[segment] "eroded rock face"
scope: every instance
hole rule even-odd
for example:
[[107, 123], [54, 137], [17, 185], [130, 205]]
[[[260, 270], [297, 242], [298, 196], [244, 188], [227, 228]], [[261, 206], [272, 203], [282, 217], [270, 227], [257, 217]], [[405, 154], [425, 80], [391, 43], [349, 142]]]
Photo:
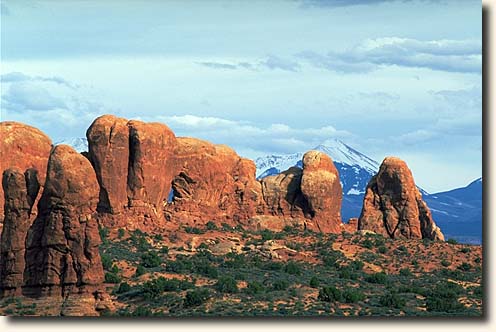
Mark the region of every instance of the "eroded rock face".
[[[0, 173], [9, 168], [14, 167], [23, 172], [32, 168], [38, 170], [39, 182], [42, 187], [44, 185], [46, 170], [48, 158], [52, 147], [52, 143], [49, 137], [39, 130], [33, 127], [20, 123], [10, 122], [0, 122]], [[0, 188], [0, 230], [4, 214], [4, 195], [3, 188]]]
[[177, 166], [176, 175], [172, 181], [173, 199], [165, 208], [168, 218], [172, 220], [204, 223], [210, 220], [237, 224], [258, 213], [262, 213], [264, 209], [260, 183], [255, 180], [255, 165], [252, 161], [239, 157], [232, 148], [222, 145], [217, 145], [201, 140], [190, 138], [178, 138], [174, 162]]
[[430, 212], [414, 182], [413, 175], [404, 161], [394, 157], [386, 157], [382, 163], [378, 173], [372, 178], [367, 187], [362, 210], [358, 223], [358, 230], [369, 230], [393, 238], [426, 238], [434, 240], [444, 240], [444, 236], [434, 222]]
[[95, 170], [100, 187], [99, 202], [99, 211], [116, 214], [122, 212], [128, 205], [127, 183], [129, 162], [129, 130], [126, 119], [116, 117], [109, 115], [98, 117], [87, 130], [88, 147], [89, 149], [88, 156], [92, 163]]
[[32, 209], [40, 188], [36, 169], [28, 169], [25, 173], [17, 168], [9, 168], [3, 172], [2, 185], [5, 196], [5, 212], [4, 227], [1, 235], [0, 246], [0, 296], [17, 296], [21, 295], [21, 288], [23, 284], [25, 264], [25, 242], [28, 231], [33, 221]]
[[100, 187], [98, 211], [104, 213], [99, 217], [102, 222], [111, 227], [124, 227], [149, 229], [163, 222], [162, 207], [167, 200], [175, 172], [174, 153], [176, 149], [176, 139], [174, 133], [165, 125], [158, 123], [146, 123], [134, 120], [130, 121], [110, 115], [105, 115], [96, 119], [87, 131], [89, 150], [88, 156], [94, 167]]
[[262, 187], [263, 196], [266, 204], [268, 212], [272, 215], [298, 217], [305, 217], [305, 213], [307, 213], [309, 209], [308, 203], [301, 190], [301, 181], [303, 172], [301, 168], [296, 167], [292, 167], [287, 170], [276, 175], [268, 176], [260, 180]]
[[[72, 298], [76, 295], [81, 298], [93, 298], [96, 304], [96, 298], [101, 298], [104, 293], [101, 288], [104, 278], [103, 269], [98, 248], [100, 241], [97, 223], [94, 217], [99, 198], [99, 188], [95, 173], [89, 161], [83, 156], [67, 145], [59, 145], [54, 148], [50, 154], [44, 191], [40, 200], [38, 210], [38, 215], [28, 233], [26, 253], [26, 267], [24, 275], [25, 283], [24, 292], [26, 296], [43, 297], [51, 296], [55, 297]], [[76, 316], [77, 311], [73, 305], [66, 309]], [[87, 307], [80, 313], [87, 314]]]
[[303, 173], [301, 181], [301, 191], [308, 203], [310, 216], [315, 225], [320, 231], [337, 233], [341, 231], [341, 218], [342, 188], [340, 183], [338, 171], [335, 167], [331, 158], [322, 152], [313, 150], [306, 153], [303, 157]]

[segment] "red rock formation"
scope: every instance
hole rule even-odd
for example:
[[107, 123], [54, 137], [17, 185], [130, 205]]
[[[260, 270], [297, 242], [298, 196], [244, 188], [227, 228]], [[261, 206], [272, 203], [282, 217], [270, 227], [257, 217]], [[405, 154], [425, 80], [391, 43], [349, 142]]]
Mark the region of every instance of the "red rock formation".
[[309, 214], [317, 229], [323, 232], [330, 232], [337, 233], [341, 232], [341, 227], [342, 223], [341, 218], [342, 188], [340, 183], [338, 171], [335, 167], [331, 158], [322, 152], [316, 151], [308, 151], [303, 157], [303, 173], [301, 181], [301, 190], [309, 205]]
[[38, 216], [28, 233], [26, 253], [25, 286], [24, 291], [26, 295], [37, 297], [60, 297], [72, 299], [70, 306], [65, 305], [62, 314], [67, 313], [72, 315], [96, 313], [94, 309], [88, 311], [87, 307], [78, 309], [78, 304], [88, 303], [84, 299], [91, 299], [96, 307], [97, 299], [102, 299], [104, 293], [101, 289], [104, 275], [98, 248], [100, 241], [97, 223], [94, 217], [99, 197], [99, 188], [95, 173], [89, 161], [70, 147], [65, 145], [58, 145], [52, 151], [49, 158], [45, 187], [39, 203]]
[[369, 230], [393, 238], [426, 238], [434, 240], [445, 240], [443, 235], [432, 219], [430, 212], [414, 182], [412, 174], [404, 161], [394, 157], [386, 157], [382, 163], [378, 173], [372, 178], [367, 187], [362, 210], [358, 225], [358, 230]]
[[89, 151], [88, 156], [92, 163], [95, 170], [100, 187], [99, 204], [99, 211], [112, 213], [116, 214], [123, 211], [128, 205], [127, 183], [129, 162], [129, 129], [127, 125], [128, 120], [109, 115], [105, 115], [96, 119], [89, 128], [86, 133]]
[[[31, 168], [38, 170], [39, 180], [41, 187], [45, 182], [46, 167], [52, 144], [50, 138], [36, 128], [23, 124], [15, 122], [0, 122], [0, 173], [9, 168], [14, 167], [18, 168], [23, 172]], [[0, 231], [2, 222], [4, 215], [4, 196], [3, 189], [0, 187]]]
[[263, 212], [263, 203], [260, 183], [255, 180], [255, 166], [253, 161], [241, 158], [231, 149], [223, 145], [215, 145], [205, 141], [191, 138], [177, 138], [178, 145], [175, 156], [176, 174], [172, 183], [174, 194], [173, 202], [164, 207], [169, 220], [180, 222], [184, 221], [192, 223], [204, 223], [210, 220], [235, 224], [242, 222], [251, 216]]
[[296, 167], [292, 167], [287, 170], [276, 175], [268, 176], [260, 180], [262, 185], [263, 196], [267, 207], [268, 212], [272, 215], [299, 217], [303, 218], [311, 215], [304, 215], [309, 209], [308, 203], [301, 191], [301, 180], [303, 172], [301, 168]]
[[28, 231], [33, 221], [32, 208], [40, 187], [37, 178], [37, 171], [31, 168], [24, 173], [19, 169], [15, 168], [11, 168], [3, 171], [2, 185], [5, 195], [5, 212], [4, 227], [1, 235], [0, 246], [0, 296], [17, 296], [21, 295], [21, 288], [23, 284], [23, 279], [25, 264], [25, 242]]
[[96, 119], [87, 131], [87, 136], [89, 147], [88, 155], [95, 169], [100, 186], [99, 211], [103, 213], [99, 218], [106, 225], [112, 227], [123, 227], [149, 229], [163, 223], [162, 207], [171, 189], [171, 183], [175, 173], [174, 154], [176, 147], [176, 139], [174, 134], [167, 126], [157, 123], [146, 123], [138, 121], [130, 121], [110, 115], [105, 115]]

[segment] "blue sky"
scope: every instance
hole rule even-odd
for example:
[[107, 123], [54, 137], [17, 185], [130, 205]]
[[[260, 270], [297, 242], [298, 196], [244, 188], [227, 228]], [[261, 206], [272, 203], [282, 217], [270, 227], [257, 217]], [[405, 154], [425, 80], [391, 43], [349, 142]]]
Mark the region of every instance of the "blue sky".
[[43, 130], [55, 140], [66, 137], [80, 137], [95, 117], [105, 113], [167, 123], [178, 135], [198, 137], [233, 146], [240, 154], [251, 158], [269, 153], [286, 153], [306, 150], [329, 138], [339, 138], [380, 162], [385, 156], [396, 155], [407, 161], [419, 185], [432, 193], [465, 185], [482, 174], [481, 46], [481, 5], [479, 1], [391, 0], [374, 1], [354, 0], [319, 1], [315, 0], [287, 1], [84, 1], [2, 1], [1, 44], [1, 119], [29, 123]]

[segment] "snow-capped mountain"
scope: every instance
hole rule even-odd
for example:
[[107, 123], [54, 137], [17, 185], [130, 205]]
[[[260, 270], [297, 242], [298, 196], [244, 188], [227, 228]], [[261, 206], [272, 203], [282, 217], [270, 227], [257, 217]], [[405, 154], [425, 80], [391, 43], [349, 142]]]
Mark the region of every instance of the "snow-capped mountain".
[[55, 145], [64, 144], [68, 145], [72, 147], [78, 152], [83, 152], [88, 151], [88, 143], [86, 138], [78, 137], [74, 138], [69, 138], [61, 139], [55, 142]]
[[[365, 193], [366, 186], [371, 177], [377, 172], [379, 165], [376, 161], [357, 151], [338, 139], [332, 139], [324, 142], [315, 147], [314, 150], [322, 151], [328, 155], [333, 159], [335, 165], [339, 172], [344, 195], [360, 195]], [[283, 155], [271, 155], [257, 158], [255, 161], [257, 168], [257, 178], [262, 178], [269, 175], [277, 174], [293, 166], [302, 167], [302, 162], [303, 152]]]
[[[369, 157], [354, 149], [340, 140], [334, 139], [327, 140], [315, 147], [314, 150], [322, 151], [332, 158], [340, 176], [340, 181], [343, 189], [342, 216], [343, 220], [347, 221], [350, 217], [358, 217], [361, 212], [365, 190], [370, 178], [378, 172], [379, 163]], [[272, 155], [258, 158], [254, 161], [257, 167], [257, 178], [262, 178], [269, 175], [277, 174], [293, 166], [302, 167], [302, 158], [304, 153], [294, 153], [283, 155]]]

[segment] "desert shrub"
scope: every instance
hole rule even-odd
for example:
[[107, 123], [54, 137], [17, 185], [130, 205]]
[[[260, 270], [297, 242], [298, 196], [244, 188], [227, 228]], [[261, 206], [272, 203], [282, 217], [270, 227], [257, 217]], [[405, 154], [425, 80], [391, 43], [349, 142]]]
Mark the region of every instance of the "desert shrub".
[[165, 292], [178, 291], [185, 290], [193, 287], [192, 283], [185, 280], [174, 279], [167, 279], [163, 277], [158, 277], [158, 278], [150, 280], [144, 283], [141, 288], [141, 292], [145, 299], [154, 299], [161, 295], [161, 294]]
[[142, 263], [141, 263], [144, 267], [151, 268], [157, 267], [160, 266], [161, 262], [161, 259], [156, 252], [152, 251], [151, 251], [142, 255], [141, 258]]
[[294, 275], [300, 275], [301, 273], [301, 268], [299, 264], [293, 261], [289, 261], [285, 266], [284, 268], [284, 272]]
[[187, 307], [191, 307], [198, 306], [206, 302], [210, 296], [209, 290], [205, 288], [201, 288], [199, 289], [195, 289], [187, 292], [185, 297], [184, 300], [184, 306]]
[[111, 283], [116, 284], [121, 282], [121, 278], [116, 274], [111, 272], [107, 272], [106, 274], [105, 272], [105, 282], [107, 283]]
[[462, 271], [470, 271], [472, 267], [472, 265], [466, 262], [462, 262], [464, 263], [460, 264], [457, 268]]
[[476, 257], [474, 260], [474, 263], [479, 264], [480, 264], [481, 260], [481, 258], [480, 257]]
[[148, 308], [143, 306], [138, 306], [131, 314], [131, 316], [142, 317], [148, 317], [153, 315], [152, 311]]
[[412, 275], [411, 271], [409, 270], [411, 269], [405, 268], [399, 270], [399, 274], [402, 276], [406, 276], [407, 277]]
[[368, 249], [372, 249], [373, 247], [373, 242], [368, 238], [367, 238], [361, 242], [362, 247], [364, 247]]
[[286, 290], [289, 286], [289, 282], [287, 280], [281, 279], [277, 279], [279, 280], [275, 280], [272, 285], [273, 290], [278, 291]]
[[223, 266], [229, 268], [234, 268], [236, 269], [241, 268], [246, 266], [246, 259], [244, 255], [240, 254], [232, 253], [230, 253], [225, 256], [227, 259], [223, 262]]
[[338, 289], [332, 286], [327, 286], [329, 287], [324, 287], [319, 290], [318, 298], [320, 301], [329, 302], [338, 302], [342, 301], [342, 292]]
[[121, 239], [125, 234], [125, 230], [123, 228], [119, 228], [118, 231], [118, 238]]
[[108, 236], [109, 232], [108, 228], [99, 226], [98, 230], [99, 232], [100, 237], [102, 241], [102, 242], [106, 243]]
[[365, 295], [361, 292], [359, 290], [352, 288], [348, 288], [350, 289], [345, 289], [342, 293], [342, 297], [345, 303], [355, 303], [361, 301], [363, 301], [365, 299]]
[[131, 286], [126, 282], [121, 282], [123, 283], [120, 283], [118, 290], [117, 288], [117, 293], [120, 294], [125, 293], [131, 290]]
[[387, 248], [383, 245], [381, 247], [380, 245], [377, 249], [378, 252], [382, 254], [385, 254], [387, 252]]
[[284, 264], [282, 262], [274, 261], [270, 261], [263, 264], [262, 268], [265, 270], [279, 271], [283, 268]]
[[167, 255], [169, 252], [169, 247], [167, 246], [162, 246], [164, 247], [160, 248], [160, 253]]
[[244, 292], [250, 295], [254, 295], [260, 293], [264, 291], [264, 286], [260, 283], [257, 281], [250, 281], [247, 286], [244, 290]]
[[208, 245], [205, 243], [203, 242], [196, 248], [201, 250], [208, 249]]
[[364, 263], [361, 261], [357, 259], [350, 262], [349, 266], [352, 270], [357, 271], [361, 271], [363, 269]]
[[396, 251], [400, 254], [407, 254], [409, 253], [408, 248], [405, 247], [407, 246], [401, 245], [397, 247]]
[[441, 265], [445, 267], [447, 267], [451, 265], [451, 262], [448, 261], [443, 259], [441, 262]]
[[196, 227], [186, 226], [185, 225], [184, 229], [186, 233], [191, 234], [203, 234], [205, 233], [204, 230], [201, 229]]
[[387, 274], [383, 272], [378, 272], [380, 273], [375, 273], [368, 275], [365, 277], [365, 281], [370, 282], [368, 283], [382, 284], [386, 284], [388, 280]]
[[218, 271], [216, 267], [211, 265], [211, 264], [205, 262], [201, 262], [203, 263], [195, 264], [195, 265], [194, 271], [198, 273], [207, 277], [212, 278], [217, 278], [218, 276]]
[[380, 297], [379, 302], [381, 306], [385, 307], [389, 307], [401, 309], [405, 306], [406, 302], [405, 298], [401, 296], [396, 293], [392, 293], [390, 292]]
[[220, 277], [215, 285], [215, 289], [220, 292], [223, 293], [237, 293], [238, 289], [236, 280], [231, 277]]
[[450, 244], [454, 245], [458, 244], [458, 241], [456, 239], [451, 238], [446, 241], [449, 245]]
[[426, 299], [426, 305], [428, 311], [441, 312], [451, 312], [459, 310], [463, 308], [463, 304], [459, 303], [458, 300], [459, 294], [463, 291], [463, 287], [459, 285], [452, 282], [444, 282], [439, 284], [432, 290], [430, 295]]
[[101, 259], [103, 268], [108, 271], [109, 270], [111, 269], [113, 264], [112, 260], [110, 256], [106, 254], [101, 254]]
[[146, 271], [145, 269], [142, 265], [138, 265], [134, 276], [137, 277], [141, 276], [142, 275], [147, 272]]
[[217, 227], [213, 221], [208, 221], [206, 224], [206, 229], [209, 230], [217, 230]]
[[460, 252], [463, 253], [470, 253], [471, 251], [472, 250], [468, 247], [464, 247], [460, 249]]
[[320, 283], [317, 277], [313, 276], [310, 280], [309, 284], [310, 286], [310, 287], [314, 288], [318, 288], [320, 284]]

